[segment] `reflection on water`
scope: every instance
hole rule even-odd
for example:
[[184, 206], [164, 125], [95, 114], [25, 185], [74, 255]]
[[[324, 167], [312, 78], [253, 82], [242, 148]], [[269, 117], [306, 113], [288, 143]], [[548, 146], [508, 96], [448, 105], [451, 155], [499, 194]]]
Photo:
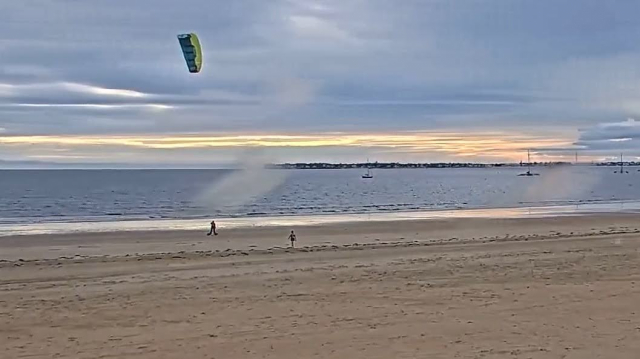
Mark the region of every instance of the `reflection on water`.
[[[555, 216], [582, 215], [592, 213], [631, 213], [640, 211], [640, 201], [618, 201], [614, 202], [536, 207], [472, 209], [443, 210], [385, 213], [283, 216], [248, 217], [240, 218], [225, 218], [216, 220], [219, 228], [278, 227], [304, 226], [354, 222], [377, 221], [400, 221], [457, 218], [538, 218]], [[209, 224], [207, 220], [197, 219], [173, 220], [137, 220], [106, 222], [46, 223], [22, 224], [8, 224], [0, 225], [0, 236], [19, 235], [85, 233], [131, 231], [208, 230]]]

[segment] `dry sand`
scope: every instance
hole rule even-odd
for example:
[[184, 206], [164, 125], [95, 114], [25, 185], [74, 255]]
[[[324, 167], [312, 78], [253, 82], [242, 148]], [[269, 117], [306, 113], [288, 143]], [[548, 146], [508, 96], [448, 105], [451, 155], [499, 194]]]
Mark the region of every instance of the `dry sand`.
[[302, 249], [285, 250], [287, 229], [270, 228], [223, 231], [219, 237], [206, 237], [200, 232], [118, 233], [0, 238], [0, 358], [465, 358], [640, 358], [640, 215], [620, 214], [538, 219], [468, 219], [346, 224], [296, 228]]

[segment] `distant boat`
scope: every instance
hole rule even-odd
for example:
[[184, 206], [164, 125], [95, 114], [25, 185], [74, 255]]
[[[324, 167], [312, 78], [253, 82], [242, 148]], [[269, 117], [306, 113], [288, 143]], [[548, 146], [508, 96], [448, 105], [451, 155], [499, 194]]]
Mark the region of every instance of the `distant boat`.
[[373, 175], [372, 175], [369, 163], [369, 160], [367, 160], [367, 172], [364, 174], [362, 176], [363, 179], [372, 179], [373, 177]]
[[[528, 160], [527, 165], [528, 169], [527, 172], [519, 174], [518, 176], [540, 176], [538, 175], [540, 174], [531, 172], [531, 169], [530, 150], [527, 150]], [[522, 162], [521, 163], [522, 165]]]
[[621, 152], [620, 157], [620, 170], [618, 171], [614, 171], [614, 173], [618, 173], [623, 174], [627, 173], [628, 174], [629, 172], [624, 170], [623, 166], [624, 166], [623, 158], [623, 154]]

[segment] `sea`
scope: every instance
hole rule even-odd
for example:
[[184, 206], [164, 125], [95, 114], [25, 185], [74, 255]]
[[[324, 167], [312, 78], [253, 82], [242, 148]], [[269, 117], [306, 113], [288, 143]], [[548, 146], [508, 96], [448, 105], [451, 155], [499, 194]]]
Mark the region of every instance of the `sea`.
[[[640, 198], [640, 172], [634, 167], [625, 168], [625, 174], [616, 173], [617, 168], [588, 166], [533, 167], [538, 176], [527, 177], [517, 176], [526, 170], [518, 167], [402, 169], [385, 169], [373, 170], [374, 179], [363, 179], [361, 170], [263, 170], [257, 171], [202, 169], [126, 170], [0, 170], [0, 235], [42, 233], [86, 230], [93, 228], [109, 230], [140, 228], [190, 228], [207, 224], [212, 218], [223, 222], [257, 225], [261, 223], [290, 222], [296, 218], [334, 220], [338, 218], [354, 219], [411, 217], [416, 213], [436, 213], [452, 216], [469, 213], [502, 209], [523, 210], [529, 209], [562, 208], [609, 211], [622, 209], [635, 210]], [[159, 222], [168, 225], [158, 227]]]

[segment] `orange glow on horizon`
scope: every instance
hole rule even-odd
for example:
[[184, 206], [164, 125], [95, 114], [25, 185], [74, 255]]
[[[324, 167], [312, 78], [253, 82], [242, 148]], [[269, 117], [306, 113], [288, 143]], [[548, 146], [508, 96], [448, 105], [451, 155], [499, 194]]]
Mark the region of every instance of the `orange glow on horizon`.
[[140, 135], [88, 136], [76, 135], [54, 136], [0, 136], [0, 146], [29, 146], [38, 145], [74, 148], [91, 147], [124, 147], [154, 150], [159, 149], [167, 150], [221, 148], [260, 148], [288, 147], [297, 148], [342, 147], [379, 148], [400, 154], [441, 153], [471, 159], [475, 157], [493, 158], [507, 161], [520, 161], [523, 151], [529, 148], [562, 147], [571, 146], [573, 139], [559, 138], [551, 138], [540, 135], [530, 135], [508, 132], [480, 132], [472, 133], [436, 132], [403, 132], [398, 133], [336, 133], [247, 135], [243, 134], [207, 135], [200, 134], [189, 135], [182, 134], [161, 136], [157, 135]]

